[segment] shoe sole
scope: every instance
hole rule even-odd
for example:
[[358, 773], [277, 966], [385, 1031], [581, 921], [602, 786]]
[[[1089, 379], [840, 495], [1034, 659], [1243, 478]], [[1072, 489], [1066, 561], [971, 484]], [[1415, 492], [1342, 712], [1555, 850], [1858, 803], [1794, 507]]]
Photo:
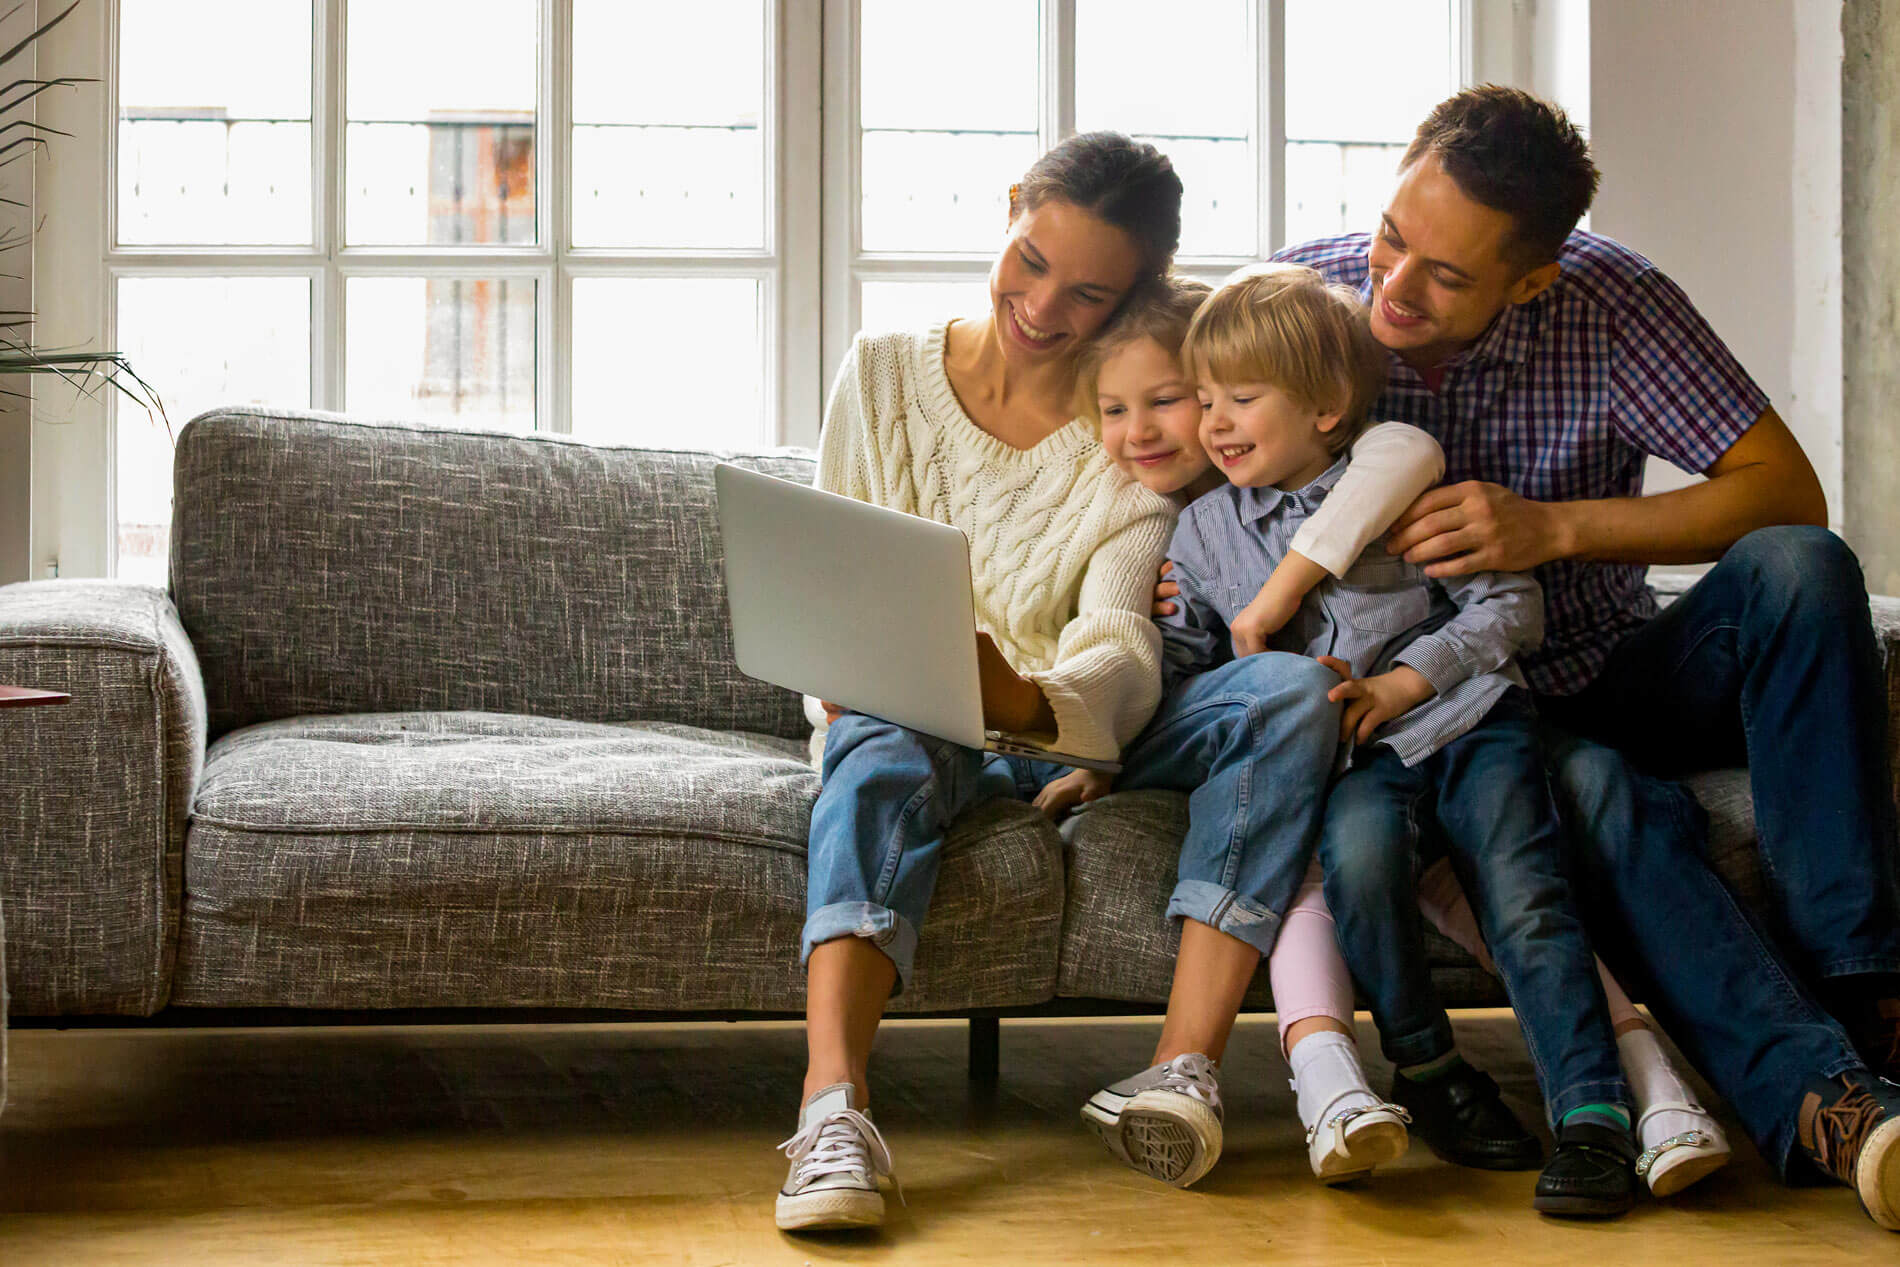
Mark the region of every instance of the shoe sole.
[[1657, 1198], [1667, 1198], [1698, 1182], [1725, 1166], [1733, 1154], [1725, 1147], [1719, 1151], [1707, 1149], [1682, 1147], [1671, 1150], [1658, 1158], [1645, 1177], [1650, 1193]]
[[1863, 1143], [1856, 1166], [1856, 1190], [1865, 1209], [1876, 1224], [1886, 1230], [1900, 1231], [1900, 1117], [1890, 1117], [1875, 1128]]
[[1389, 1113], [1367, 1114], [1348, 1125], [1341, 1143], [1346, 1151], [1330, 1149], [1317, 1158], [1309, 1157], [1316, 1177], [1324, 1186], [1336, 1186], [1368, 1177], [1376, 1167], [1397, 1160], [1409, 1149], [1410, 1136], [1403, 1122]]
[[880, 1227], [884, 1221], [885, 1203], [880, 1192], [829, 1190], [816, 1193], [793, 1195], [779, 1193], [776, 1205], [776, 1223], [779, 1230], [790, 1231], [842, 1230]]
[[1627, 1213], [1633, 1205], [1633, 1197], [1627, 1196], [1620, 1198], [1593, 1198], [1570, 1195], [1539, 1195], [1534, 1197], [1533, 1206], [1539, 1213], [1556, 1217], [1606, 1219]]
[[1539, 1168], [1543, 1163], [1542, 1149], [1539, 1145], [1535, 1151], [1527, 1151], [1516, 1155], [1500, 1156], [1485, 1154], [1461, 1154], [1442, 1148], [1428, 1138], [1424, 1137], [1429, 1150], [1441, 1160], [1461, 1167], [1497, 1171], [1525, 1171]]
[[1209, 1107], [1173, 1092], [1143, 1092], [1128, 1100], [1115, 1112], [1091, 1100], [1080, 1112], [1116, 1158], [1132, 1168], [1171, 1186], [1187, 1187], [1205, 1175], [1219, 1158], [1223, 1134], [1218, 1116]]

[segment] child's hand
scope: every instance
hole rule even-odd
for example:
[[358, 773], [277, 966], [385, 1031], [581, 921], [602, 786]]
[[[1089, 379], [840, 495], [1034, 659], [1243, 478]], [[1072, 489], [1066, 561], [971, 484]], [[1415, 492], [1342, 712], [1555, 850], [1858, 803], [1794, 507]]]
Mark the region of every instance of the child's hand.
[[1300, 601], [1299, 595], [1281, 595], [1273, 592], [1273, 587], [1267, 586], [1239, 612], [1230, 626], [1234, 653], [1238, 659], [1267, 651], [1269, 638], [1283, 628], [1298, 609]]
[[837, 707], [826, 701], [820, 700], [820, 706], [827, 720], [827, 724], [835, 724], [846, 710]]
[[1153, 616], [1173, 615], [1177, 607], [1173, 600], [1179, 596], [1179, 584], [1167, 578], [1174, 567], [1171, 559], [1163, 562], [1159, 570], [1152, 611]]
[[1341, 725], [1341, 739], [1366, 743], [1380, 726], [1433, 697], [1436, 690], [1424, 676], [1408, 666], [1400, 665], [1386, 673], [1344, 682], [1327, 693], [1329, 701], [1347, 701]]
[[1076, 769], [1048, 784], [1038, 793], [1033, 802], [1034, 806], [1052, 817], [1058, 817], [1078, 804], [1090, 802], [1106, 795], [1112, 790], [1113, 782], [1112, 776], [1091, 770]]

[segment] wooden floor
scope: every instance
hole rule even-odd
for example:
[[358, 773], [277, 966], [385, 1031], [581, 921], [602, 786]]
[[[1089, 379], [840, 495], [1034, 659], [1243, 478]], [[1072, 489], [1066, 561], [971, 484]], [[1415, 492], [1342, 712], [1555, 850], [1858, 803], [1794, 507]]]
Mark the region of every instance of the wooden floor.
[[[517, 1264], [1089, 1263], [1093, 1262], [1489, 1264], [1900, 1263], [1900, 1237], [1873, 1228], [1844, 1188], [1783, 1189], [1745, 1142], [1729, 1169], [1665, 1206], [1645, 1200], [1629, 1218], [1602, 1226], [1543, 1221], [1528, 1208], [1533, 1175], [1463, 1171], [1437, 1162], [1422, 1146], [1357, 1190], [1324, 1191], [1311, 1180], [1269, 1018], [1244, 1020], [1224, 1072], [1229, 1132], [1221, 1165], [1193, 1191], [1173, 1191], [1116, 1166], [1076, 1119], [1076, 1108], [1097, 1083], [1142, 1067], [1155, 1035], [1154, 1021], [1004, 1022], [1001, 1085], [992, 1098], [972, 1090], [964, 1077], [965, 1027], [952, 1021], [891, 1024], [881, 1038], [873, 1095], [908, 1197], [880, 1236], [794, 1240], [773, 1229], [772, 1197], [785, 1169], [773, 1146], [792, 1131], [803, 1041], [795, 1024], [230, 1031], [15, 1031], [12, 1099], [0, 1124], [0, 1263], [13, 1267], [146, 1263]], [[1507, 1014], [1463, 1013], [1457, 1023], [1466, 1050], [1496, 1074], [1520, 1109], [1535, 1102], [1526, 1054]]]

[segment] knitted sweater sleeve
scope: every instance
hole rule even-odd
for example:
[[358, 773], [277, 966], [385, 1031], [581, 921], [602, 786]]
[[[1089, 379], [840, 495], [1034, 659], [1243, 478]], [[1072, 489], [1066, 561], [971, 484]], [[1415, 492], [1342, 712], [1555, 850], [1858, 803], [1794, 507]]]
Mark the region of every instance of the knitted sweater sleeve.
[[1058, 636], [1055, 662], [1049, 669], [1025, 675], [1043, 690], [1057, 721], [1056, 749], [1089, 758], [1114, 759], [1145, 725], [1160, 701], [1160, 636], [1149, 615], [1157, 574], [1174, 523], [1171, 511], [1163, 508], [1136, 518], [1098, 544], [1084, 572], [1076, 613]]
[[867, 405], [859, 341], [855, 341], [845, 356], [830, 391], [821, 428], [815, 488], [874, 504], [881, 504], [875, 477], [879, 465], [871, 449], [874, 437], [868, 434], [878, 424]]

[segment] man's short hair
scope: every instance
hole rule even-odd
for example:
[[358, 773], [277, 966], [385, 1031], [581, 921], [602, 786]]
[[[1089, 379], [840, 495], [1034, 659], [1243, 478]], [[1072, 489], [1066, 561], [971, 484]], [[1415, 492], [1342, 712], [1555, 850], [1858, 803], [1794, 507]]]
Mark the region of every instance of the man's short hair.
[[1323, 413], [1338, 411], [1341, 421], [1322, 437], [1330, 454], [1342, 454], [1366, 427], [1372, 404], [1384, 390], [1389, 356], [1370, 331], [1368, 309], [1353, 288], [1325, 282], [1317, 271], [1295, 263], [1252, 266], [1228, 279], [1202, 304], [1188, 328], [1181, 359], [1194, 373], [1224, 384], [1263, 382], [1278, 388], [1304, 407]]
[[1506, 258], [1526, 272], [1555, 260], [1564, 242], [1591, 204], [1600, 178], [1584, 137], [1560, 107], [1519, 89], [1488, 84], [1465, 90], [1441, 102], [1420, 125], [1400, 164], [1403, 171], [1425, 156], [1434, 156], [1467, 197], [1511, 217], [1515, 228], [1505, 247]]

